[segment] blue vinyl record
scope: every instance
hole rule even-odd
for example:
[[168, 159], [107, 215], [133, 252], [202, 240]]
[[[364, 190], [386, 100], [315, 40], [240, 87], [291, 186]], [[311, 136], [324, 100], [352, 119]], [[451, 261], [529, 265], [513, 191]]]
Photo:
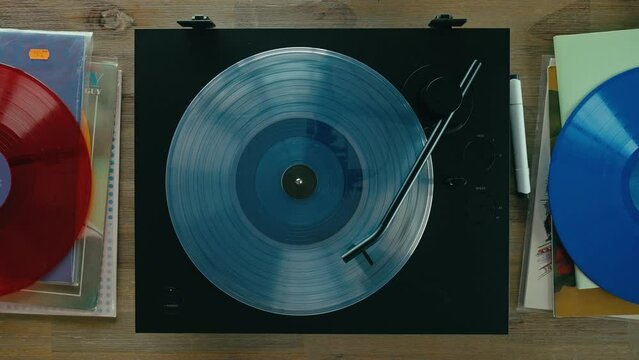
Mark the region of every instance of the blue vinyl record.
[[560, 133], [551, 158], [549, 181], [549, 197], [553, 221], [561, 240], [572, 259], [587, 276], [606, 291], [628, 301], [639, 303], [639, 79], [639, 68], [634, 68], [608, 79], [591, 92], [574, 110]]
[[187, 108], [174, 134], [167, 162], [166, 177], [167, 204], [175, 231], [185, 251], [199, 271], [218, 288], [239, 301], [261, 310], [288, 315], [312, 315], [338, 310], [362, 300], [384, 286], [406, 263], [421, 239], [431, 207], [433, 189], [432, 164], [429, 160], [387, 231], [367, 252], [375, 263], [373, 267], [361, 256], [346, 264], [340, 256], [375, 230], [425, 144], [425, 135], [413, 110], [396, 88], [371, 68], [342, 54], [314, 48], [284, 48], [257, 54], [232, 65], [206, 85]]

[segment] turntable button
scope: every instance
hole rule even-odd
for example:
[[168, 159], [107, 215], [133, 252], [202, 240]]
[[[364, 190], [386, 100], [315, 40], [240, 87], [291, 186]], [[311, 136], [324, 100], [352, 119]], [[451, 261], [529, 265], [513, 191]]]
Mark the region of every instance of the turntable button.
[[467, 163], [475, 168], [480, 169], [489, 170], [494, 165], [495, 159], [495, 153], [493, 144], [489, 141], [485, 139], [478, 139], [470, 141], [465, 147], [464, 152], [464, 159]]

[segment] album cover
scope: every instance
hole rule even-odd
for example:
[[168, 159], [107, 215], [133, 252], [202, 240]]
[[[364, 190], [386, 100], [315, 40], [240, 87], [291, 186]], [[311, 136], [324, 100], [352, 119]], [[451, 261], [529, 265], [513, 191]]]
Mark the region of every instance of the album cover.
[[12, 66], [19, 68], [38, 79], [55, 92], [68, 107], [79, 123], [81, 116], [82, 102], [85, 80], [85, 72], [92, 50], [92, 32], [84, 32], [44, 31], [34, 30], [0, 29], [0, 46], [3, 50], [0, 54], [0, 62]]

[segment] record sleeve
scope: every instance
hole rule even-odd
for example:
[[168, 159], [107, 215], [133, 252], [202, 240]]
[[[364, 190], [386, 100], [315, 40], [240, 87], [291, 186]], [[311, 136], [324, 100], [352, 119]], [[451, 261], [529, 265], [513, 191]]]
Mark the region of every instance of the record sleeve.
[[533, 156], [531, 173], [532, 189], [530, 195], [523, 249], [518, 309], [525, 310], [552, 310], [553, 306], [552, 275], [552, 255], [547, 194], [547, 177], [550, 158], [550, 122], [551, 112], [557, 112], [556, 93], [555, 60], [550, 56], [543, 56], [542, 60], [539, 101], [536, 130], [536, 136], [532, 152]]

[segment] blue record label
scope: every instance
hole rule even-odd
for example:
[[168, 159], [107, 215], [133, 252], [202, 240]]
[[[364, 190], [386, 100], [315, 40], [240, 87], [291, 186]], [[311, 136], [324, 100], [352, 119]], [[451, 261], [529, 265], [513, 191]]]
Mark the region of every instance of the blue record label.
[[634, 68], [608, 79], [585, 97], [572, 113], [558, 137], [551, 159], [549, 178], [549, 200], [554, 223], [561, 241], [576, 264], [588, 277], [605, 290], [628, 301], [639, 303], [639, 116], [637, 92], [639, 88], [639, 68]]
[[9, 194], [11, 186], [11, 173], [8, 162], [1, 152], [0, 155], [0, 206], [2, 206], [6, 200]]

